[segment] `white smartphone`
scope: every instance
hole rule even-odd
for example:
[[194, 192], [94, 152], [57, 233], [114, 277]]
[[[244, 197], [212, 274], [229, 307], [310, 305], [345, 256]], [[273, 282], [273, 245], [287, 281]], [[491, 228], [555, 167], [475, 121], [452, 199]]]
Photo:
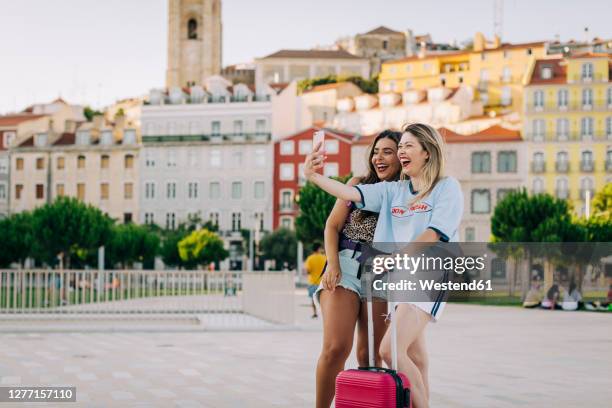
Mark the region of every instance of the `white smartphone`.
[[319, 143], [322, 143], [321, 148], [321, 150], [324, 150], [325, 146], [324, 145], [325, 137], [325, 133], [323, 130], [319, 130], [314, 133], [313, 138], [313, 145], [312, 149], [314, 150]]

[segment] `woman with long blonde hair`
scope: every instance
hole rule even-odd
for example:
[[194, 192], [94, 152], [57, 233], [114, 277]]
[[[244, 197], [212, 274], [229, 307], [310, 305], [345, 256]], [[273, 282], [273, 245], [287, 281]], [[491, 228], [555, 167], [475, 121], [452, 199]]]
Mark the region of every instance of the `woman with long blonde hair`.
[[[416, 243], [429, 243], [458, 241], [458, 229], [463, 210], [463, 195], [457, 179], [443, 176], [445, 157], [444, 142], [438, 131], [429, 125], [416, 123], [404, 127], [397, 154], [402, 168], [402, 180], [393, 182], [380, 182], [375, 184], [348, 186], [317, 173], [324, 165], [325, 157], [319, 146], [306, 158], [304, 173], [307, 179], [337, 198], [354, 202], [357, 208], [379, 213], [373, 242]], [[446, 303], [439, 300], [431, 302], [407, 302], [399, 304], [394, 314], [397, 324], [398, 367], [410, 379], [412, 401], [415, 408], [429, 407], [428, 359], [425, 341], [425, 330], [428, 322], [438, 320]], [[391, 367], [391, 339], [388, 331], [382, 341], [380, 352], [386, 363]]]

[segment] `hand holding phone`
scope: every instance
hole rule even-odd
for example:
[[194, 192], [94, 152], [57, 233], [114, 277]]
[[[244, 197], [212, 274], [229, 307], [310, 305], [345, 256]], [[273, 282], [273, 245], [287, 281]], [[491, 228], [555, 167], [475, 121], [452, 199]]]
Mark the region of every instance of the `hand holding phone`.
[[324, 150], [325, 133], [323, 130], [319, 130], [314, 133], [313, 138], [313, 146], [312, 148], [314, 152], [316, 148], [321, 142], [321, 148], [320, 146], [319, 151]]

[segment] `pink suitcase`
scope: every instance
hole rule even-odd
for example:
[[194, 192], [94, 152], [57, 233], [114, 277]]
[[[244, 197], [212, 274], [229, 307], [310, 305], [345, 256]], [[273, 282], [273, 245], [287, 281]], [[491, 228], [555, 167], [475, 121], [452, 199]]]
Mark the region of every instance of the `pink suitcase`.
[[[392, 369], [383, 368], [374, 366], [374, 343], [372, 309], [371, 284], [368, 288], [367, 310], [368, 314], [368, 349], [369, 367], [361, 367], [357, 369], [351, 369], [340, 372], [336, 378], [335, 397], [335, 408], [398, 408], [411, 407], [410, 382], [404, 374], [396, 371], [397, 367], [397, 343], [395, 318], [391, 320], [392, 350]], [[392, 302], [388, 302], [388, 311], [394, 310], [395, 306]]]

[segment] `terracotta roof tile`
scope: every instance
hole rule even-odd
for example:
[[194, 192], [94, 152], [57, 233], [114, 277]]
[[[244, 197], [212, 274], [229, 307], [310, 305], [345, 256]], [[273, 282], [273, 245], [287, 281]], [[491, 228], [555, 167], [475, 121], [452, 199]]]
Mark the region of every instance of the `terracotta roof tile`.
[[380, 34], [384, 35], [393, 34], [398, 34], [403, 35], [405, 34], [399, 31], [396, 31], [384, 26], [380, 26], [376, 28], [365, 33], [364, 35], [375, 34]]
[[59, 145], [74, 145], [76, 140], [75, 133], [62, 133], [60, 137], [53, 143], [54, 146]]
[[338, 50], [292, 50], [282, 49], [261, 59], [276, 58], [297, 58], [320, 59], [362, 59], [362, 58], [354, 55], [342, 49]]
[[[541, 59], [537, 60], [531, 77], [529, 81], [529, 85], [550, 84], [559, 84], [566, 83], [566, 66], [562, 64], [563, 60], [561, 59]], [[542, 75], [543, 68], [551, 68], [552, 74], [551, 78], [543, 78]]]
[[611, 58], [612, 56], [606, 53], [594, 53], [589, 52], [585, 53], [582, 53], [568, 56], [567, 58], [570, 59], [594, 58]]
[[14, 126], [18, 125], [23, 122], [40, 118], [47, 115], [38, 114], [24, 113], [19, 113], [19, 114], [0, 116], [0, 126], [6, 127], [7, 126]]
[[511, 142], [517, 142], [522, 140], [520, 131], [505, 128], [498, 125], [495, 125], [476, 133], [465, 135], [457, 133], [449, 129], [443, 127], [438, 130], [447, 143], [488, 143]]

